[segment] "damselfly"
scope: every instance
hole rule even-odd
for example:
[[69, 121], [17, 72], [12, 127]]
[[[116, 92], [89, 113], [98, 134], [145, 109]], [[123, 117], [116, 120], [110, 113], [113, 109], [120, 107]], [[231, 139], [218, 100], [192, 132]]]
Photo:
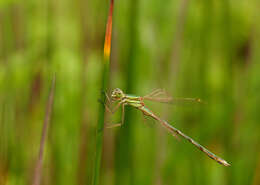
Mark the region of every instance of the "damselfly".
[[[167, 123], [167, 122], [156, 115], [149, 109], [145, 106], [144, 100], [149, 100], [153, 101], [166, 102], [174, 101], [174, 99], [168, 96], [160, 97], [158, 96], [165, 93], [165, 91], [158, 89], [147, 95], [142, 97], [133, 95], [125, 94], [121, 89], [117, 88], [112, 91], [110, 98], [106, 93], [107, 100], [110, 102], [112, 101], [114, 102], [118, 102], [117, 104], [112, 110], [105, 104], [107, 110], [113, 113], [121, 106], [122, 106], [122, 120], [120, 124], [115, 124], [109, 127], [113, 127], [120, 126], [124, 123], [124, 107], [127, 105], [131, 106], [139, 110], [145, 115], [151, 117], [159, 122], [165, 128], [174, 135], [178, 135], [182, 137], [191, 143], [195, 146], [200, 150], [206, 154], [212, 159], [225, 166], [230, 166], [230, 164], [223, 159], [214, 154], [198, 143], [188, 136], [183, 133], [179, 130]], [[201, 102], [201, 100], [199, 99], [187, 98], [183, 98], [183, 100], [193, 101], [197, 102]], [[177, 99], [175, 100], [179, 100], [181, 99]]]

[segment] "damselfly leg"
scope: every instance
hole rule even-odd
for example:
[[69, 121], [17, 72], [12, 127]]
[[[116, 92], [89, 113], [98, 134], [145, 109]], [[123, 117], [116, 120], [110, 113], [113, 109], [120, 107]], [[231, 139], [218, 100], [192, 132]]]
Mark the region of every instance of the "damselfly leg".
[[[114, 108], [110, 108], [111, 104], [112, 106], [112, 101], [109, 97], [107, 93], [105, 91], [106, 100], [107, 100], [105, 104], [104, 102], [104, 105], [107, 111], [111, 113], [112, 114], [114, 114], [122, 104], [122, 109], [121, 122], [119, 123], [108, 124], [110, 125], [105, 127], [107, 128], [113, 128], [122, 126], [124, 122], [125, 110], [125, 106], [123, 102], [123, 101], [118, 102]], [[108, 101], [109, 105], [107, 103]]]

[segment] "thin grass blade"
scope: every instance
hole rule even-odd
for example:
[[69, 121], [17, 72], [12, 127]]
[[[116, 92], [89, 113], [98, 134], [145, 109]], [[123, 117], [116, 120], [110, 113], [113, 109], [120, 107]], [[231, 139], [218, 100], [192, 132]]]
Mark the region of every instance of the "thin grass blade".
[[44, 151], [47, 135], [48, 128], [50, 121], [53, 105], [54, 99], [54, 95], [56, 79], [54, 74], [54, 76], [52, 82], [52, 84], [48, 100], [46, 108], [46, 111], [43, 126], [42, 135], [40, 145], [39, 154], [35, 169], [34, 174], [33, 181], [32, 185], [40, 185], [42, 170], [43, 157]]
[[[104, 105], [100, 104], [99, 110], [98, 121], [96, 131], [96, 147], [95, 154], [93, 178], [92, 183], [94, 185], [99, 185], [100, 173], [101, 160], [102, 154], [103, 142], [104, 126], [104, 122], [106, 109]], [[104, 46], [104, 58], [103, 71], [101, 79], [102, 80], [101, 84], [101, 88], [102, 92], [105, 92], [105, 89], [107, 89], [109, 82], [110, 61], [111, 47], [112, 27], [112, 22], [113, 10], [114, 0], [110, 0], [110, 6], [108, 18], [106, 28], [106, 32]], [[100, 101], [102, 102], [106, 102], [106, 98], [104, 94], [104, 93], [101, 93]]]

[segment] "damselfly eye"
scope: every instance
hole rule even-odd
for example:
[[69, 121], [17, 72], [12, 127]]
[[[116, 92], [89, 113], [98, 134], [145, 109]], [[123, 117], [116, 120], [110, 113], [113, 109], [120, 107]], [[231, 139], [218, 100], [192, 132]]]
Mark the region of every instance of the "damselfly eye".
[[122, 90], [118, 88], [117, 88], [113, 90], [111, 96], [112, 99], [114, 100], [118, 100], [122, 98], [123, 94]]

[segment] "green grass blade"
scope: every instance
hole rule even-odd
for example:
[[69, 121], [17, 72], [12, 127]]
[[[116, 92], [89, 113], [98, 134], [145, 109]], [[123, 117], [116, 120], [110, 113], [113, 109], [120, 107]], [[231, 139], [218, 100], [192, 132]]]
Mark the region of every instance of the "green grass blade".
[[[99, 111], [99, 116], [96, 133], [96, 149], [94, 165], [93, 183], [91, 184], [95, 185], [99, 185], [100, 172], [101, 158], [102, 154], [103, 140], [104, 122], [105, 112], [105, 108], [103, 104], [100, 104]], [[101, 88], [103, 92], [107, 89], [109, 78], [110, 55], [111, 45], [112, 29], [112, 25], [113, 5], [114, 1], [112, 0], [110, 2], [110, 7], [108, 19], [106, 29], [106, 33], [104, 47], [104, 63], [102, 77], [102, 82]], [[105, 96], [102, 92], [100, 100], [101, 99], [104, 103], [105, 101]]]

